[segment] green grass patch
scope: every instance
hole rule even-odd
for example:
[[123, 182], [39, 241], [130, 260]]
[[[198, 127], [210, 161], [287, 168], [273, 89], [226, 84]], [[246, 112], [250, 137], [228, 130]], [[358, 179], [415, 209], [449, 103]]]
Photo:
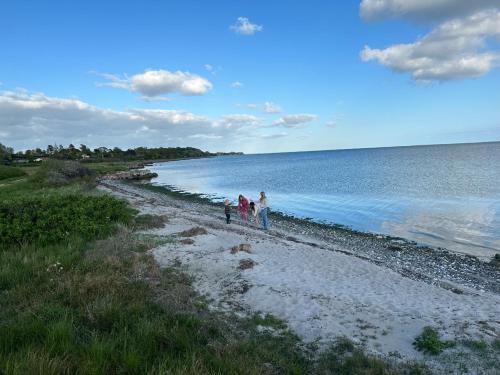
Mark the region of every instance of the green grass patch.
[[102, 175], [121, 171], [125, 171], [129, 169], [129, 163], [125, 162], [95, 162], [91, 163], [84, 163], [85, 167], [97, 175]]
[[0, 165], [0, 180], [10, 179], [11, 178], [22, 177], [26, 175], [26, 173], [23, 169], [15, 167], [9, 166]]
[[455, 346], [455, 343], [452, 341], [445, 341], [441, 340], [438, 332], [434, 328], [426, 326], [428, 327], [424, 327], [423, 332], [418, 336], [414, 339], [413, 345], [417, 350], [426, 353], [434, 355], [438, 355], [445, 349]]
[[318, 375], [354, 375], [394, 375], [398, 374], [419, 375], [427, 375], [431, 373], [425, 366], [412, 362], [398, 362], [388, 363], [388, 361], [374, 356], [367, 355], [361, 347], [345, 337], [340, 337], [331, 347], [328, 351], [320, 355], [316, 368], [314, 373]]

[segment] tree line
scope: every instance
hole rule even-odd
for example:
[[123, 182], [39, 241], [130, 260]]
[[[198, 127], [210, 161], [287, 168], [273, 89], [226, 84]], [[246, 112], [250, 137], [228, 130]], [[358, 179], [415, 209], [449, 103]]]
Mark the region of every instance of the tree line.
[[7, 164], [19, 162], [34, 162], [49, 158], [65, 160], [81, 160], [90, 162], [95, 161], [123, 161], [146, 160], [163, 160], [206, 157], [225, 154], [238, 154], [236, 153], [212, 153], [191, 147], [162, 147], [152, 148], [144, 147], [130, 148], [124, 151], [118, 147], [110, 148], [104, 147], [100, 147], [92, 149], [83, 144], [78, 147], [71, 144], [67, 147], [60, 145], [48, 145], [46, 149], [38, 148], [15, 152], [13, 148], [4, 145], [0, 143], [0, 162]]

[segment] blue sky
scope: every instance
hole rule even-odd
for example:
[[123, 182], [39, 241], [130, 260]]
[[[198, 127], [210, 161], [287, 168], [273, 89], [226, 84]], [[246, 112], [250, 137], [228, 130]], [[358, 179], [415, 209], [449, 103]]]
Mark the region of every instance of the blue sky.
[[0, 142], [17, 148], [44, 147], [49, 143], [119, 146], [123, 148], [139, 146], [193, 146], [215, 151], [269, 152], [483, 141], [500, 140], [500, 72], [499, 66], [500, 8], [497, 1], [479, 0], [473, 5], [464, 0], [419, 1], [415, 0], [313, 1], [106, 1], [17, 1], [0, 4], [0, 91]]

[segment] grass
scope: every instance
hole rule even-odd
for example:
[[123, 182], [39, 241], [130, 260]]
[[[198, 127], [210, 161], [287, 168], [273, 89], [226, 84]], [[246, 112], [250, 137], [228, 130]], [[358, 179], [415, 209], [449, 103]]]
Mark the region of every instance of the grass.
[[[422, 374], [409, 365], [396, 365], [365, 354], [362, 349], [347, 341], [338, 342], [328, 351], [320, 355], [304, 348], [298, 337], [289, 331], [285, 323], [270, 315], [243, 318], [209, 311], [207, 301], [194, 291], [191, 278], [176, 268], [160, 269], [147, 250], [164, 243], [177, 242], [178, 238], [133, 232], [166, 225], [163, 217], [137, 215], [121, 201], [92, 192], [93, 180], [75, 176], [62, 186], [53, 186], [39, 176], [35, 179], [26, 179], [13, 186], [0, 186], [0, 202], [8, 215], [0, 216], [0, 225], [6, 238], [16, 238], [16, 241], [1, 242], [0, 255], [0, 374], [10, 374], [270, 374]], [[32, 228], [43, 228], [48, 232], [45, 237], [17, 230], [18, 226], [25, 227], [28, 222]], [[42, 226], [38, 221], [41, 216], [52, 225]], [[72, 225], [70, 218], [74, 218], [78, 225]], [[52, 235], [64, 232], [64, 236]]]
[[136, 216], [134, 220], [134, 229], [139, 230], [154, 228], [160, 228], [164, 226], [168, 221], [166, 217], [157, 215], [146, 214], [142, 214]]
[[[97, 175], [102, 175], [111, 173], [116, 172], [128, 170], [129, 163], [125, 162], [96, 162], [92, 163], [85, 163], [84, 166]], [[135, 162], [131, 164], [136, 164]]]
[[392, 366], [388, 365], [387, 360], [367, 355], [360, 346], [355, 344], [350, 339], [343, 337], [339, 337], [329, 350], [320, 356], [315, 369], [315, 374], [320, 375], [393, 375], [399, 374], [418, 375], [430, 374], [429, 370], [420, 364], [414, 363], [399, 363], [394, 362]]
[[9, 166], [0, 165], [0, 181], [12, 178], [18, 177], [22, 177], [26, 175], [26, 173], [23, 169], [15, 167]]

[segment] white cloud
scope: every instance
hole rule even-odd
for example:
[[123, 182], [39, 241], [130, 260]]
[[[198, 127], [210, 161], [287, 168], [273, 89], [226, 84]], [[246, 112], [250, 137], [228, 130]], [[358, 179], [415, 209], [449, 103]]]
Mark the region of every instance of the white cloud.
[[367, 20], [375, 20], [395, 18], [403, 18], [425, 22], [432, 21], [438, 19], [448, 19], [468, 15], [475, 12], [500, 6], [498, 0], [362, 0], [360, 7], [360, 13], [363, 18]]
[[263, 30], [263, 26], [251, 23], [247, 17], [238, 17], [238, 18], [234, 25], [230, 26], [230, 29], [236, 33], [246, 35], [252, 35]]
[[325, 124], [326, 127], [331, 128], [336, 128], [337, 126], [337, 122], [334, 120], [330, 120], [332, 121], [327, 121]]
[[206, 70], [212, 74], [213, 76], [217, 75], [217, 72], [221, 71], [223, 69], [219, 66], [216, 67], [210, 64], [205, 64], [204, 66], [205, 70]]
[[142, 96], [138, 98], [141, 99], [139, 100], [146, 102], [171, 102], [172, 100], [172, 98], [165, 97], [161, 96], [151, 97], [146, 96]]
[[267, 134], [263, 134], [259, 136], [259, 138], [266, 139], [273, 139], [280, 138], [288, 136], [288, 133], [283, 132], [281, 133]]
[[306, 123], [315, 120], [318, 116], [311, 114], [293, 114], [291, 115], [286, 115], [276, 120], [272, 124], [272, 126], [279, 126], [289, 128], [297, 128], [301, 127]]
[[374, 60], [387, 67], [397, 72], [408, 73], [417, 81], [441, 81], [477, 77], [487, 74], [492, 69], [500, 65], [500, 53], [493, 49], [488, 50], [488, 42], [500, 41], [500, 9], [491, 9], [477, 12], [461, 18], [455, 18], [441, 23], [430, 32], [413, 43], [393, 45], [383, 49], [377, 49], [366, 46], [360, 54], [363, 61]]
[[215, 126], [226, 129], [240, 129], [246, 127], [255, 127], [261, 124], [261, 120], [255, 116], [251, 115], [243, 114], [231, 114], [222, 116], [222, 119], [216, 122]]
[[220, 139], [224, 137], [222, 135], [218, 135], [211, 133], [209, 134], [194, 134], [189, 136], [189, 138], [197, 139], [201, 138], [202, 139]]
[[[55, 142], [59, 144], [74, 144], [85, 143], [92, 147], [103, 145], [124, 147], [149, 146], [191, 146], [205, 148], [209, 146], [213, 149], [228, 149], [234, 141], [250, 135], [259, 136], [258, 130], [261, 120], [254, 116], [242, 114], [230, 114], [217, 119], [212, 119], [182, 110], [148, 109], [131, 109], [119, 111], [97, 107], [77, 99], [54, 98], [41, 93], [18, 92], [0, 92], [0, 132], [2, 136], [2, 142], [11, 145], [17, 149], [37, 147], [44, 147]], [[224, 142], [219, 141], [224, 137]]]
[[270, 133], [269, 127], [299, 128], [303, 124], [313, 120], [317, 116], [308, 114], [299, 114], [283, 116], [272, 125], [264, 125], [263, 119], [249, 114], [228, 114], [213, 119], [187, 111], [175, 109], [152, 109], [134, 108], [123, 110], [116, 110], [98, 107], [78, 99], [53, 97], [42, 93], [31, 93], [27, 91], [0, 91], [0, 132], [2, 142], [17, 149], [44, 147], [49, 144], [86, 144], [92, 148], [99, 146], [117, 146], [123, 148], [142, 146], [154, 147], [161, 146], [190, 146], [213, 150], [227, 150], [244, 147], [241, 141], [249, 138], [262, 139], [275, 139], [287, 136], [285, 132]]
[[243, 83], [239, 81], [236, 81], [232, 83], [229, 85], [233, 88], [240, 88], [244, 86], [244, 84]]
[[267, 114], [274, 114], [279, 113], [283, 110], [277, 104], [270, 102], [265, 102], [262, 104], [251, 103], [247, 104], [237, 104], [237, 106], [241, 107], [245, 107], [253, 110], [257, 110]]
[[265, 102], [263, 111], [266, 113], [279, 113], [281, 112], [281, 108], [277, 105], [271, 102]]
[[143, 73], [137, 74], [130, 77], [126, 75], [122, 76], [111, 74], [99, 74], [108, 81], [97, 83], [98, 86], [106, 86], [128, 90], [132, 92], [137, 92], [147, 97], [154, 97], [162, 94], [177, 93], [187, 96], [198, 95], [202, 95], [208, 92], [212, 88], [212, 84], [206, 79], [200, 76], [186, 72], [179, 71], [173, 72], [165, 70], [148, 70]]

